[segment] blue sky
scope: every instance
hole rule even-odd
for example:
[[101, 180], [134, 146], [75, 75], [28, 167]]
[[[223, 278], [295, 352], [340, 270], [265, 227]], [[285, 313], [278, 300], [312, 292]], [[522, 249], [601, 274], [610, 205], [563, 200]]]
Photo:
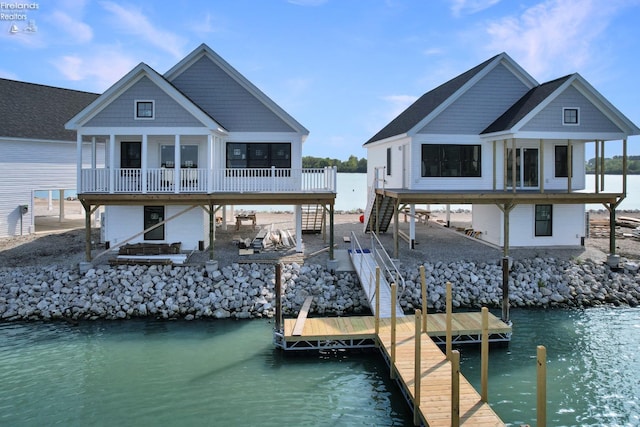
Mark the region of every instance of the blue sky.
[[[0, 21], [0, 77], [101, 93], [141, 61], [163, 74], [203, 41], [311, 131], [302, 154], [345, 159], [351, 154], [366, 156], [362, 144], [422, 94], [500, 52], [506, 52], [541, 83], [577, 71], [636, 124], [640, 124], [640, 0], [249, 0], [102, 1], [62, 0], [18, 3], [38, 8], [25, 10], [1, 10]], [[632, 137], [628, 153], [640, 155], [640, 137]], [[619, 145], [607, 145], [607, 156], [621, 153]], [[12, 21], [10, 14], [26, 15]], [[17, 32], [10, 34], [11, 25], [15, 23]]]

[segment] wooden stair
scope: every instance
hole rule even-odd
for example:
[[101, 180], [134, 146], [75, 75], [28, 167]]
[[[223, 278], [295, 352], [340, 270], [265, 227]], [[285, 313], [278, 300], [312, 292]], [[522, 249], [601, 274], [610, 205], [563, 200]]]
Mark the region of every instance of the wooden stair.
[[322, 231], [325, 223], [325, 219], [324, 210], [323, 206], [319, 204], [313, 204], [309, 205], [301, 205], [302, 215], [302, 227], [301, 232], [304, 234], [320, 234]]
[[[371, 206], [371, 211], [369, 215], [369, 220], [365, 226], [365, 232], [375, 231], [386, 232], [388, 229], [393, 217], [395, 204], [393, 198], [378, 194], [376, 194], [376, 201]], [[375, 208], [379, 206], [379, 211]]]

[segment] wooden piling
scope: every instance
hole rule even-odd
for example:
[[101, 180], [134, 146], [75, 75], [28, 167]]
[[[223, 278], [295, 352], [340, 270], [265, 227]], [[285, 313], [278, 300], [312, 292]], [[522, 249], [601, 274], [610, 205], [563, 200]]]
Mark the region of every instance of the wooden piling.
[[489, 350], [488, 315], [488, 308], [483, 306], [481, 310], [482, 320], [481, 355], [481, 398], [482, 402], [488, 403], [488, 372]]
[[502, 321], [508, 324], [510, 320], [509, 319], [509, 257], [502, 257], [502, 289], [503, 293], [502, 300]]
[[546, 427], [546, 371], [546, 348], [541, 345], [537, 347], [537, 427]]
[[460, 370], [459, 366], [460, 358], [460, 354], [458, 350], [454, 350], [451, 354], [451, 425], [453, 427], [458, 427], [460, 424]]
[[422, 332], [427, 334], [427, 291], [426, 284], [425, 269], [424, 265], [421, 265], [420, 268], [421, 287], [422, 307], [422, 312], [425, 316], [422, 316]]
[[275, 311], [276, 309], [275, 318], [275, 325], [276, 331], [282, 331], [282, 285], [281, 281], [282, 273], [282, 263], [276, 263], [275, 268], [275, 284], [276, 302]]
[[376, 265], [375, 278], [375, 318], [374, 316], [375, 332], [376, 336], [379, 336], [380, 318], [380, 314], [379, 316], [380, 310], [380, 267]]
[[396, 349], [396, 305], [397, 287], [396, 283], [392, 283], [391, 286], [391, 348], [390, 375], [391, 379], [396, 379], [395, 371]]
[[446, 356], [448, 360], [451, 360], [452, 344], [452, 286], [451, 282], [447, 282], [446, 285]]
[[415, 334], [414, 339], [415, 345], [414, 368], [414, 406], [413, 421], [416, 426], [421, 424], [420, 414], [421, 386], [421, 375], [422, 377], [421, 368], [421, 325], [421, 312], [418, 308], [415, 312], [415, 329], [414, 327]]

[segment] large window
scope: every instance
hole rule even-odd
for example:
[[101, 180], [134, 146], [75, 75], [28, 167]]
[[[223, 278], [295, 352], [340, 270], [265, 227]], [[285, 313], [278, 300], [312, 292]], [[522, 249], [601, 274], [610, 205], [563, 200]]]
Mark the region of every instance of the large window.
[[535, 236], [552, 236], [552, 205], [535, 205]]
[[291, 144], [287, 143], [227, 143], [226, 168], [269, 168], [273, 166], [277, 168], [291, 168]]
[[121, 142], [120, 165], [121, 168], [141, 168], [141, 142], [126, 142]]
[[[180, 145], [180, 168], [198, 168], [198, 145]], [[175, 145], [161, 145], [161, 167], [171, 168], [175, 167]]]
[[481, 177], [481, 145], [422, 144], [422, 169], [421, 173], [422, 177]]
[[[569, 167], [568, 162], [568, 146], [562, 145], [555, 145], [555, 177], [568, 177], [568, 171]], [[573, 157], [573, 146], [572, 148], [572, 159]]]
[[[164, 206], [144, 206], [144, 228], [145, 230], [163, 221], [164, 219]], [[164, 240], [165, 229], [163, 224], [149, 231], [144, 234], [144, 240]]]

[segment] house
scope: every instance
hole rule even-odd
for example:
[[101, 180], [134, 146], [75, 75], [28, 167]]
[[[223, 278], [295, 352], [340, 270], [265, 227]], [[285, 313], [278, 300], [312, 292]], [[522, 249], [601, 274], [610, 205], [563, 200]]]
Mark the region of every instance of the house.
[[[618, 110], [577, 73], [540, 84], [504, 52], [493, 57], [423, 95], [364, 144], [367, 149], [369, 193], [365, 229], [385, 232], [393, 218], [397, 225], [398, 213], [405, 209], [415, 212], [415, 204], [471, 204], [474, 235], [487, 242], [503, 247], [504, 255], [508, 256], [510, 246], [576, 246], [582, 243], [588, 225], [585, 218], [585, 203], [602, 203], [611, 213], [611, 225], [615, 220], [615, 209], [626, 195], [626, 187], [616, 192], [604, 192], [604, 167], [596, 171], [594, 192], [585, 192], [585, 144], [595, 143], [597, 164], [604, 165], [605, 142], [623, 141], [625, 160], [628, 136], [640, 134], [640, 129]], [[412, 219], [408, 239], [414, 245], [415, 223]], [[615, 234], [611, 233], [611, 253], [615, 255]], [[396, 253], [398, 245], [398, 226], [394, 230]]]
[[[105, 207], [103, 230], [106, 242], [111, 248], [127, 243], [153, 242], [158, 243], [181, 242], [183, 250], [192, 250], [208, 246], [213, 259], [216, 212], [228, 205], [295, 205], [297, 250], [301, 251], [302, 206], [314, 204], [329, 212], [331, 228], [336, 191], [336, 170], [331, 168], [302, 169], [302, 145], [309, 131], [286, 112], [204, 43], [163, 75], [142, 62], [66, 123], [66, 128], [77, 133], [77, 159], [84, 158], [87, 142], [91, 142], [89, 157], [94, 158], [101, 146], [92, 142], [101, 141], [106, 161], [104, 167], [93, 164], [86, 166], [77, 163], [78, 197], [85, 209], [87, 219], [100, 205]], [[91, 258], [90, 243], [87, 237], [87, 260]]]
[[[17, 236], [35, 232], [34, 213], [34, 195], [36, 191], [52, 192], [56, 195], [60, 194], [60, 218], [64, 219], [64, 191], [76, 189], [76, 169], [78, 163], [75, 132], [64, 129], [64, 124], [68, 119], [98, 97], [96, 94], [0, 78], [0, 162], [0, 237]], [[91, 160], [86, 155], [80, 161], [87, 165]], [[98, 157], [95, 161], [99, 163], [104, 160]]]

